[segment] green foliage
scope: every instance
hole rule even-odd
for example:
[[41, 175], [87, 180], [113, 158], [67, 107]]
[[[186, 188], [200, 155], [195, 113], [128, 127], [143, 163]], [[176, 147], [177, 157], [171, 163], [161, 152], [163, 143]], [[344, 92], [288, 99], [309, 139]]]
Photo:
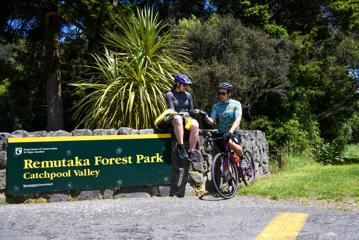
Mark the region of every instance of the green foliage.
[[[61, 103], [63, 101], [65, 110], [64, 115], [66, 129], [73, 129], [69, 110], [73, 105], [73, 100], [70, 95], [69, 90], [65, 84], [81, 78], [80, 65], [86, 63], [90, 53], [102, 47], [101, 36], [108, 29], [113, 29], [113, 20], [127, 14], [127, 10], [120, 5], [115, 7], [113, 2], [105, 0], [94, 1], [90, 0], [41, 1], [37, 0], [31, 1], [21, 0], [14, 2], [5, 0], [0, 3], [2, 11], [0, 19], [0, 38], [2, 42], [14, 44], [10, 58], [4, 62], [0, 62], [0, 73], [3, 67], [7, 68], [6, 75], [10, 80], [9, 97], [4, 100], [4, 106], [0, 110], [9, 114], [4, 114], [0, 124], [3, 130], [10, 131], [20, 128], [41, 130], [46, 129], [46, 109], [51, 117], [49, 126], [61, 122], [62, 114]], [[54, 81], [52, 87], [46, 88], [48, 78]], [[58, 101], [46, 102], [46, 93], [48, 93], [48, 99], [56, 97]], [[50, 90], [57, 91], [53, 95]], [[62, 96], [66, 97], [61, 101]], [[0, 50], [0, 58], [2, 53]]]
[[330, 164], [337, 160], [338, 162], [340, 159], [340, 152], [337, 151], [334, 146], [336, 146], [336, 144], [327, 143], [323, 143], [323, 144], [317, 146], [315, 150], [316, 161], [317, 161], [323, 164]]
[[0, 97], [3, 97], [7, 95], [8, 93], [8, 89], [10, 82], [9, 84], [9, 79], [4, 79], [3, 78], [2, 83], [0, 86]]
[[[236, 19], [230, 16], [224, 17], [219, 17], [217, 15], [199, 23], [197, 19], [191, 19], [180, 22], [179, 27], [183, 36], [182, 42], [191, 52], [192, 65], [190, 70], [194, 80], [193, 88], [194, 96], [197, 100], [196, 105], [201, 108], [210, 111], [212, 104], [217, 100], [213, 97], [208, 99], [208, 96], [216, 96], [216, 86], [221, 81], [228, 81], [235, 85], [237, 92], [234, 97], [241, 101], [244, 108], [245, 116], [250, 122], [256, 106], [260, 101], [262, 105], [269, 96], [282, 97], [286, 96], [286, 89], [288, 82], [286, 77], [288, 70], [292, 47], [291, 43], [285, 39], [271, 39], [265, 33], [245, 27]], [[181, 31], [184, 27], [185, 31]]]
[[[60, 36], [63, 41], [59, 42], [62, 90], [66, 124], [66, 129], [72, 130], [75, 126], [71, 110], [77, 100], [77, 124], [88, 127], [117, 127], [121, 126], [150, 127], [154, 116], [164, 108], [163, 93], [170, 88], [171, 74], [186, 71], [181, 64], [165, 69], [171, 61], [165, 58], [168, 56], [179, 62], [185, 61], [182, 46], [189, 48], [192, 63], [188, 69], [194, 81], [193, 89], [195, 105], [209, 112], [216, 98], [216, 86], [219, 81], [231, 81], [238, 90], [234, 97], [242, 102], [244, 113], [242, 127], [265, 130], [273, 154], [283, 151], [312, 152], [313, 146], [317, 146], [316, 156], [320, 162], [331, 162], [341, 157], [342, 147], [347, 141], [359, 142], [358, 103], [359, 94], [355, 94], [357, 86], [353, 72], [359, 68], [358, 2], [354, 0], [306, 0], [300, 1], [244, 0], [236, 1], [214, 0], [209, 2], [218, 5], [217, 13], [208, 16], [203, 7], [204, 1], [128, 1], [115, 5], [116, 1], [68, 0], [58, 2], [44, 1], [15, 1], [4, 0], [0, 3], [2, 7], [0, 41], [9, 44], [0, 46], [0, 131], [11, 131], [19, 127], [29, 130], [43, 130], [46, 125], [46, 78], [51, 68], [45, 53], [50, 53], [46, 40], [46, 17], [50, 10], [51, 20], [58, 21], [59, 26], [77, 26], [73, 30]], [[137, 28], [129, 14], [145, 4], [149, 4], [159, 11], [160, 19], [170, 19], [172, 24], [179, 20], [175, 34], [167, 38], [165, 32], [170, 28], [168, 24], [158, 33], [144, 36], [143, 29]], [[15, 30], [9, 26], [9, 19], [18, 20], [19, 28]], [[73, 88], [66, 83], [79, 83], [77, 95], [73, 95]], [[126, 27], [136, 29], [126, 40]], [[107, 40], [102, 39], [109, 29]], [[159, 40], [153, 41], [158, 35], [162, 36]], [[105, 40], [107, 50], [102, 49]], [[233, 15], [224, 17], [228, 13]]]
[[268, 24], [270, 18], [269, 9], [267, 4], [263, 5], [257, 4], [252, 4], [250, 0], [249, 2], [248, 0], [246, 1], [241, 2], [241, 6], [243, 10], [243, 17], [242, 21], [249, 24], [254, 26], [258, 26], [262, 27], [266, 24]]
[[359, 28], [359, 4], [357, 0], [337, 0], [332, 2], [329, 6], [330, 11], [333, 13], [333, 20], [336, 25], [340, 27], [342, 31], [347, 32], [358, 32]]
[[345, 153], [344, 154], [345, 158], [352, 159], [356, 160], [357, 163], [359, 160], [359, 144], [349, 144], [351, 145], [347, 145], [345, 149]]
[[285, 28], [275, 24], [265, 24], [264, 27], [264, 31], [271, 37], [276, 38], [283, 37], [287, 37], [289, 36]]
[[283, 152], [296, 153], [304, 153], [311, 154], [311, 150], [318, 144], [321, 142], [319, 134], [318, 126], [316, 122], [312, 121], [305, 124], [301, 123], [298, 119], [290, 119], [284, 122], [279, 120], [273, 121], [268, 120], [268, 117], [263, 117], [256, 120], [252, 126], [254, 128], [263, 130], [266, 134], [266, 136], [273, 154], [282, 154]]
[[[59, 13], [66, 19], [66, 23], [76, 26], [83, 34], [80, 36], [76, 36], [80, 33], [75, 33], [75, 40], [73, 35], [66, 36], [69, 43], [76, 45], [81, 42], [84, 36], [87, 42], [85, 49], [88, 53], [99, 52], [103, 49], [103, 41], [102, 37], [109, 28], [114, 31], [118, 30], [115, 21], [130, 14], [130, 13], [135, 11], [135, 7], [131, 5], [123, 4], [114, 5], [114, 1], [102, 0], [93, 1], [91, 0], [67, 0], [60, 4]], [[84, 59], [88, 58], [88, 55], [84, 57]]]
[[321, 136], [328, 141], [335, 139], [338, 134], [338, 130], [355, 111], [358, 97], [355, 93], [356, 85], [354, 77], [347, 69], [356, 68], [358, 60], [356, 56], [359, 52], [358, 48], [351, 48], [347, 46], [355, 46], [356, 39], [346, 37], [342, 39], [327, 39], [319, 44], [314, 41], [319, 33], [315, 30], [312, 33], [304, 36], [293, 35], [297, 48], [290, 71], [289, 77], [293, 85], [290, 95], [293, 104], [289, 104], [289, 109], [294, 110], [296, 115], [304, 117], [308, 114], [313, 114], [317, 116], [321, 132]]
[[303, 152], [308, 149], [309, 149], [311, 145], [314, 145], [310, 141], [308, 134], [303, 129], [298, 120], [294, 119], [290, 119], [290, 120], [284, 123], [282, 128], [280, 128], [281, 131], [279, 132], [281, 136], [279, 137], [284, 138], [282, 137], [286, 138], [284, 145], [288, 150], [288, 152]]
[[191, 16], [191, 17], [187, 19], [188, 18], [184, 18], [179, 20], [179, 24], [181, 27], [180, 31], [188, 31], [192, 29], [195, 29], [201, 26], [201, 21], [196, 16], [192, 15]]
[[348, 143], [351, 137], [348, 131], [350, 131], [351, 130], [346, 127], [346, 125], [342, 125], [344, 126], [338, 131], [340, 132], [334, 140], [330, 142], [324, 142], [320, 144], [317, 144], [316, 148], [315, 149], [315, 159], [319, 162], [325, 164], [330, 164], [338, 162], [343, 162], [344, 160], [343, 158], [345, 147]]
[[330, 14], [325, 12], [328, 1], [324, 0], [300, 0], [302, 1], [294, 0], [279, 1], [277, 0], [259, 0], [255, 2], [257, 2], [260, 4], [268, 4], [270, 13], [272, 17], [272, 21], [279, 25], [284, 27], [290, 33], [297, 31], [299, 31], [305, 34], [310, 32], [313, 28], [317, 27], [324, 30], [324, 27], [326, 23], [326, 16], [325, 14], [329, 15]]
[[41, 61], [42, 57], [39, 48], [43, 47], [40, 45], [34, 45], [32, 49], [28, 47], [28, 42], [20, 41], [16, 44], [12, 44], [10, 48], [4, 54], [4, 58], [0, 60], [0, 113], [0, 131], [7, 131], [11, 132], [15, 129], [25, 129], [29, 131], [43, 129], [46, 124], [46, 111], [44, 107], [46, 104], [46, 96], [43, 95], [44, 87], [42, 83], [44, 80], [44, 73], [41, 69], [42, 66]]
[[352, 47], [356, 45], [356, 40], [350, 37], [338, 38], [334, 40], [334, 37], [318, 42], [317, 39], [320, 32], [315, 29], [310, 33], [306, 35], [300, 35], [294, 34], [291, 36], [297, 47], [290, 70], [289, 80], [291, 80], [292, 86], [289, 94], [291, 101], [286, 103], [286, 110], [298, 118], [309, 132], [318, 132], [316, 131], [309, 131], [311, 125], [307, 119], [313, 119], [318, 125], [321, 140], [316, 143], [314, 153], [317, 161], [327, 164], [342, 160], [342, 156], [345, 144], [351, 139], [351, 124], [348, 124], [347, 119], [355, 113], [356, 103], [358, 97], [355, 93], [355, 79], [347, 69], [356, 68], [358, 60], [357, 58], [358, 48]]
[[243, 0], [241, 1], [228, 1], [216, 0], [211, 2], [213, 2], [217, 5], [219, 13], [225, 14], [229, 13], [234, 16], [242, 22], [246, 26], [258, 28], [263, 30], [271, 37], [277, 38], [282, 37], [288, 37], [287, 30], [283, 27], [276, 24], [272, 19], [271, 9], [269, 8], [269, 4], [264, 1]]
[[10, 83], [8, 78], [5, 79], [0, 79], [0, 111], [5, 114], [1, 114], [0, 117], [0, 124], [2, 125], [2, 129], [9, 129], [10, 127], [8, 126], [9, 122], [10, 122], [8, 118], [9, 113], [7, 113], [8, 106], [7, 106], [9, 102], [9, 90], [8, 90]]
[[169, 90], [172, 84], [173, 74], [186, 71], [180, 61], [186, 60], [186, 51], [176, 44], [176, 40], [170, 32], [165, 30], [168, 25], [158, 20], [158, 15], [153, 13], [151, 9], [137, 10], [137, 15], [121, 21], [117, 23], [122, 33], [109, 32], [105, 38], [108, 47], [103, 54], [92, 55], [95, 61], [94, 65], [88, 66], [90, 77], [73, 86], [77, 87], [78, 94], [84, 94], [75, 106], [75, 115], [80, 126], [92, 128], [117, 128], [125, 126], [135, 128], [149, 128], [153, 126], [153, 121], [166, 107], [164, 96], [165, 92]]
[[350, 132], [350, 137], [351, 135], [350, 142], [353, 143], [359, 143], [359, 114], [357, 111], [347, 122], [348, 132]]

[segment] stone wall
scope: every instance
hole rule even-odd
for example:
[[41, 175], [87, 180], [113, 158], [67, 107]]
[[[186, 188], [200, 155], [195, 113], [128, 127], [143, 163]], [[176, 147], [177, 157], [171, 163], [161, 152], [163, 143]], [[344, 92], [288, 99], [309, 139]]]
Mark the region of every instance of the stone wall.
[[[139, 197], [164, 196], [176, 196], [181, 197], [189, 195], [200, 195], [209, 188], [208, 171], [212, 159], [213, 149], [204, 144], [204, 139], [202, 130], [200, 133], [198, 148], [195, 153], [200, 161], [196, 163], [184, 163], [177, 160], [175, 149], [175, 139], [172, 139], [172, 163], [173, 167], [172, 172], [173, 177], [171, 186], [154, 186], [132, 187], [117, 189], [106, 189], [90, 191], [76, 191], [48, 194], [39, 194], [30, 196], [20, 199], [5, 198], [7, 154], [7, 138], [32, 137], [65, 136], [86, 136], [143, 134], [153, 134], [155, 130], [151, 129], [136, 130], [129, 128], [121, 128], [119, 129], [97, 129], [93, 130], [85, 129], [77, 129], [71, 132], [61, 131], [63, 130], [50, 132], [44, 131], [29, 132], [22, 130], [17, 130], [11, 133], [0, 132], [0, 203], [6, 201], [10, 202], [43, 201], [47, 202], [77, 200], [111, 198], [116, 198], [132, 196]], [[262, 176], [269, 173], [268, 146], [265, 136], [261, 131], [240, 131], [242, 139], [243, 146], [251, 152], [255, 160], [257, 172], [257, 176]]]

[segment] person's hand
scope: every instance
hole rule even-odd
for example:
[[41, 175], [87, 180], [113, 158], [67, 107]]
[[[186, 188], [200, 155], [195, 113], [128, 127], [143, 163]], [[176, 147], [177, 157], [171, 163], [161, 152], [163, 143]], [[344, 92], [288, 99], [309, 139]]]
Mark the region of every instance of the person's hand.
[[197, 114], [206, 119], [208, 116], [208, 114], [206, 112], [199, 109], [193, 109], [190, 113], [191, 116], [196, 115], [197, 115]]
[[194, 109], [190, 112], [193, 114], [198, 114], [199, 113], [199, 109]]
[[199, 113], [204, 119], [208, 118], [208, 114], [204, 111], [200, 111]]
[[229, 132], [227, 132], [223, 134], [223, 137], [227, 142], [230, 138], [231, 140], [234, 136], [233, 133]]
[[196, 115], [197, 113], [198, 115], [198, 109], [194, 109], [189, 112], [190, 116], [192, 116], [192, 117]]

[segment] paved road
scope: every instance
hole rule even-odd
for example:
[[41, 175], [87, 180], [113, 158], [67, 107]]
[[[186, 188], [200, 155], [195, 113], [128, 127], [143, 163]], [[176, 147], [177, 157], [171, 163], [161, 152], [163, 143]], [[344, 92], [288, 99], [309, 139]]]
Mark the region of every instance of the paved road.
[[303, 206], [295, 202], [282, 202], [256, 198], [239, 197], [229, 200], [218, 200], [211, 198], [200, 200], [192, 197], [180, 198], [166, 198], [140, 198], [52, 203], [8, 205], [0, 205], [0, 240], [18, 240], [67, 239], [193, 239], [255, 239], [269, 222], [280, 212], [309, 213], [309, 216], [297, 239], [344, 240], [359, 240], [359, 211], [341, 211], [316, 207]]

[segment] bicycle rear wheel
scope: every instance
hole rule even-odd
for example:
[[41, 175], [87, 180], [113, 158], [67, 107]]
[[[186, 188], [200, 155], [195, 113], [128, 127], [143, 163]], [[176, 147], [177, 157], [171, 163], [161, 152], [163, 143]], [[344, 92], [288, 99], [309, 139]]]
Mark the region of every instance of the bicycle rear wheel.
[[251, 153], [249, 151], [245, 150], [243, 154], [243, 156], [240, 163], [239, 169], [241, 172], [240, 174], [245, 184], [245, 185], [249, 185], [256, 181], [256, 172], [254, 160]]
[[214, 158], [211, 165], [211, 173], [213, 184], [217, 193], [222, 197], [226, 199], [232, 198], [236, 193], [238, 185], [238, 174], [236, 165], [232, 161], [228, 160], [226, 155], [223, 153], [218, 153]]

